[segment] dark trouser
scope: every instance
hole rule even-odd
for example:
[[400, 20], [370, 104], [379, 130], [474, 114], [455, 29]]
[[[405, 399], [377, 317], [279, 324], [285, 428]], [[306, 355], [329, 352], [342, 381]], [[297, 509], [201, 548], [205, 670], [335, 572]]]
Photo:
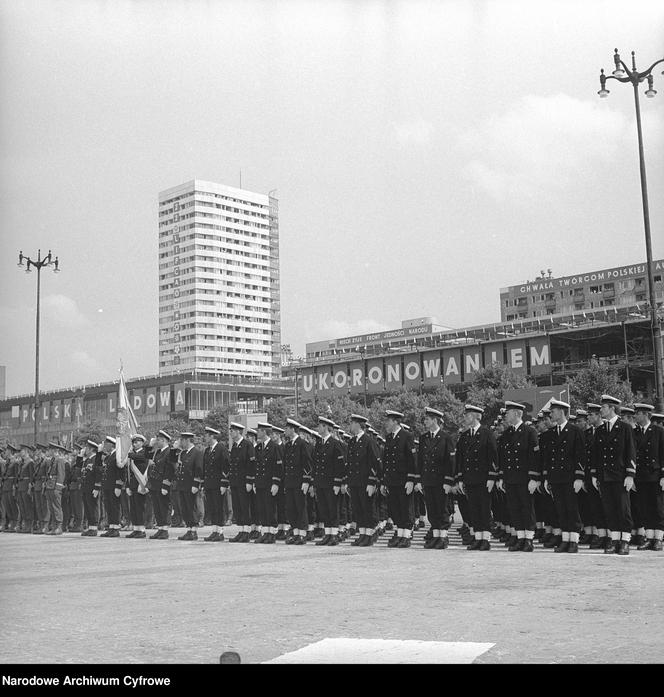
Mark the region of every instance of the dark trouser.
[[636, 529], [644, 527], [644, 517], [641, 505], [640, 504], [640, 498], [637, 491], [631, 490], [630, 493], [630, 507], [631, 509], [633, 529]]
[[246, 491], [245, 483], [231, 486], [232, 501], [237, 525], [242, 526], [249, 526], [252, 524], [251, 513], [251, 500], [252, 494]]
[[194, 495], [194, 518], [197, 524], [204, 524], [205, 512], [205, 507], [203, 491], [199, 488], [198, 493]]
[[435, 530], [442, 530], [445, 522], [449, 521], [449, 517], [447, 509], [447, 495], [444, 491], [442, 484], [440, 485], [424, 486], [424, 496], [428, 518], [432, 529]]
[[338, 516], [337, 499], [332, 487], [316, 487], [316, 493], [319, 516], [319, 522], [323, 523], [325, 528], [336, 528], [339, 524]]
[[605, 481], [600, 483], [601, 489], [601, 495], [608, 529], [613, 533], [631, 533], [633, 525], [632, 520], [629, 494], [626, 490], [622, 481], [612, 482]]
[[550, 485], [556, 510], [561, 531], [567, 533], [574, 533], [578, 532], [581, 526], [581, 521], [579, 515], [578, 502], [577, 495], [574, 490], [572, 481], [567, 483], [551, 483]]
[[358, 528], [365, 528], [373, 530], [376, 526], [377, 522], [375, 515], [373, 501], [366, 491], [366, 486], [349, 486], [352, 507], [354, 514], [354, 518]]
[[425, 497], [424, 493], [414, 492], [414, 515], [417, 517], [422, 517], [426, 515], [426, 510]]
[[590, 514], [591, 524], [599, 529], [606, 529], [607, 527], [605, 515], [601, 497], [599, 491], [591, 484], [587, 486], [586, 498]]
[[48, 506], [46, 499], [45, 493], [41, 490], [36, 490], [34, 493], [35, 506], [36, 510], [36, 520], [43, 524], [47, 523], [49, 519]]
[[104, 490], [103, 493], [104, 503], [106, 511], [108, 526], [113, 525], [115, 526], [120, 524], [120, 498], [115, 496], [114, 489]]
[[506, 526], [510, 524], [510, 520], [509, 511], [507, 506], [506, 495], [503, 491], [501, 491], [495, 486], [491, 495], [494, 519]]
[[286, 497], [285, 488], [282, 484], [280, 487], [276, 497], [277, 517], [277, 521], [278, 525], [288, 525], [289, 521], [287, 514]]
[[180, 504], [179, 493], [177, 489], [171, 488], [170, 497], [170, 502], [173, 509], [173, 514], [171, 522], [172, 526], [179, 527], [182, 523], [182, 513], [180, 509]]
[[491, 503], [491, 496], [487, 489], [486, 482], [475, 484], [466, 484], [466, 490], [472, 525], [475, 533], [482, 532], [490, 532]]
[[544, 499], [548, 494], [537, 491], [533, 494], [533, 499], [536, 521], [539, 522], [544, 522], [546, 519], [546, 505]]
[[388, 501], [387, 497], [382, 495], [379, 490], [377, 494], [377, 498], [376, 502], [377, 508], [377, 516], [380, 521], [386, 521], [389, 516], [388, 505]]
[[250, 524], [255, 526], [259, 525], [259, 517], [257, 504], [256, 497], [256, 493], [252, 491], [253, 492], [248, 493], [250, 516]]
[[63, 518], [61, 502], [62, 494], [62, 490], [58, 489], [54, 490], [48, 489], [46, 493], [47, 502], [51, 521], [54, 522], [57, 527], [62, 527]]
[[263, 527], [277, 527], [276, 497], [272, 496], [270, 488], [264, 487], [256, 487], [256, 502], [259, 524]]
[[98, 499], [93, 496], [93, 490], [83, 491], [83, 500], [85, 511], [85, 515], [88, 522], [88, 526], [97, 526], [98, 524], [99, 511], [98, 504]]
[[467, 496], [460, 494], [455, 495], [455, 499], [459, 509], [463, 524], [468, 526], [472, 526], [471, 516], [470, 509], [468, 502]]
[[120, 501], [121, 507], [121, 513], [125, 523], [129, 523], [131, 519], [129, 497], [127, 496], [126, 489], [123, 489], [121, 495]]
[[593, 525], [592, 520], [592, 515], [589, 498], [587, 492], [582, 489], [577, 495], [579, 517], [583, 527], [589, 527]]
[[26, 526], [32, 527], [33, 517], [33, 503], [31, 494], [27, 491], [20, 491], [18, 494], [18, 501], [23, 525]]
[[190, 489], [185, 491], [181, 490], [178, 493], [180, 509], [183, 521], [186, 527], [191, 528], [196, 527], [196, 495], [192, 493]]
[[405, 490], [404, 485], [395, 484], [388, 487], [388, 508], [389, 514], [398, 529], [411, 529], [413, 523], [410, 512], [410, 499]]
[[[72, 492], [65, 488], [66, 489], [62, 489], [61, 498], [61, 506], [63, 514], [63, 527], [66, 532], [69, 525], [71, 517], [71, 506], [70, 501]], [[83, 511], [83, 504], [81, 495], [79, 490], [78, 494], [80, 499], [80, 518], [79, 527], [82, 523], [83, 517], [82, 509]]]
[[307, 497], [302, 492], [301, 488], [297, 487], [285, 488], [285, 496], [286, 516], [292, 528], [302, 531], [306, 531], [308, 526], [307, 507]]
[[219, 526], [223, 526], [224, 522], [222, 512], [222, 496], [219, 487], [205, 488], [205, 496], [206, 512], [209, 517], [211, 525]]
[[141, 494], [133, 490], [130, 499], [130, 506], [131, 522], [133, 526], [144, 526], [145, 522], [145, 508], [146, 494]]
[[168, 526], [168, 517], [170, 506], [170, 498], [169, 494], [163, 495], [160, 489], [157, 489], [150, 492], [152, 504], [157, 526], [160, 527]]
[[558, 516], [555, 505], [551, 496], [544, 492], [542, 495], [543, 497], [543, 504], [544, 522], [545, 524], [554, 528], [560, 528]]
[[535, 519], [533, 501], [533, 496], [528, 492], [528, 483], [511, 483], [506, 485], [506, 491], [507, 503], [511, 520], [511, 526], [518, 531], [534, 531], [535, 527]]
[[144, 522], [147, 527], [152, 527], [154, 523], [154, 519], [153, 502], [152, 497], [149, 493], [145, 496], [144, 503]]
[[[315, 497], [308, 493], [306, 496], [306, 506], [307, 524], [313, 525], [318, 521], [317, 512], [317, 507]], [[311, 492], [314, 489], [310, 489]]]
[[348, 507], [349, 498], [348, 494], [344, 494], [340, 492], [337, 496], [337, 502], [339, 525], [343, 527], [350, 522]]
[[233, 519], [233, 515], [232, 498], [229, 490], [227, 489], [226, 493], [222, 497], [222, 518], [224, 523]]
[[664, 494], [658, 481], [650, 482], [640, 481], [636, 483], [640, 510], [643, 516], [643, 527], [648, 530], [664, 530]]

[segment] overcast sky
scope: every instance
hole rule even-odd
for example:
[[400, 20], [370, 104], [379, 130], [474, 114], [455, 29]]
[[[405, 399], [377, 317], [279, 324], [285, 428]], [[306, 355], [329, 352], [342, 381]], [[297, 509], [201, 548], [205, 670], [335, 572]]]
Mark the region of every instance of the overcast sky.
[[[282, 304], [282, 339], [301, 355], [305, 342], [398, 327], [402, 319], [433, 314], [442, 324], [460, 327], [499, 320], [499, 288], [534, 278], [542, 268], [563, 275], [643, 261], [645, 254], [632, 88], [609, 81], [610, 99], [597, 98], [599, 68], [610, 70], [616, 45], [626, 60], [635, 49], [641, 70], [664, 55], [664, 5], [660, 0], [623, 2], [318, 1], [56, 1], [0, 0], [0, 322], [0, 364], [7, 364], [7, 394], [28, 393], [34, 386], [34, 321], [36, 278], [16, 268], [16, 255], [51, 248], [60, 256], [62, 274], [42, 274], [41, 386], [45, 389], [115, 379], [121, 357], [129, 378], [158, 372], [157, 192], [194, 178], [238, 185], [264, 193], [277, 188], [280, 205]], [[656, 70], [657, 99], [641, 99], [655, 259], [664, 257], [664, 77]]]

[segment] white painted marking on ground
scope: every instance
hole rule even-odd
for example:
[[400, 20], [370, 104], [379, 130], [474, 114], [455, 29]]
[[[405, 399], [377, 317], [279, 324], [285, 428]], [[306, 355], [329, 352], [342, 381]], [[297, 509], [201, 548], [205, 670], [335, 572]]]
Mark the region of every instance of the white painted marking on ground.
[[481, 655], [493, 647], [494, 643], [456, 642], [338, 638], [327, 638], [264, 662], [270, 664], [332, 664], [336, 663], [349, 664], [470, 664]]

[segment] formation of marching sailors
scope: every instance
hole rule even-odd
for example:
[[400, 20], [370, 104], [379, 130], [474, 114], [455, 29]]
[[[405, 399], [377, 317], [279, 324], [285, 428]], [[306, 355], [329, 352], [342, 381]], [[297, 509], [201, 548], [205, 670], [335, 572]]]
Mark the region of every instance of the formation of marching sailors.
[[618, 555], [629, 555], [630, 545], [640, 550], [661, 551], [664, 532], [664, 417], [644, 402], [625, 407], [612, 395], [602, 395], [598, 403], [589, 403], [571, 415], [568, 403], [555, 399], [528, 422], [525, 405], [507, 400], [493, 425], [482, 424], [483, 408], [465, 404], [462, 426], [454, 437], [443, 429], [444, 413], [426, 407], [418, 439], [399, 411], [389, 410], [384, 413], [385, 436], [378, 434], [364, 415], [350, 414], [347, 433], [328, 416], [319, 416], [313, 429], [289, 417], [283, 427], [262, 421], [252, 430], [237, 422], [230, 423], [228, 448], [219, 430], [206, 426], [202, 448], [191, 431], [174, 435], [161, 430], [151, 439], [136, 433], [125, 461], [118, 462], [115, 436], [80, 443], [74, 452], [60, 443], [8, 445], [0, 454], [2, 532], [60, 535], [68, 531], [96, 537], [103, 521], [103, 537], [120, 537], [123, 521], [132, 525], [128, 538], [146, 538], [146, 528], [156, 529], [149, 539], [165, 540], [175, 519], [187, 529], [178, 539], [194, 542], [203, 516], [213, 529], [204, 542], [223, 542], [231, 506], [237, 532], [228, 542], [244, 543], [336, 546], [348, 540], [355, 547], [369, 547], [390, 530], [389, 548], [410, 548], [414, 531], [429, 524], [422, 546], [429, 550], [446, 550], [456, 507], [462, 519], [461, 538], [469, 551], [490, 551], [492, 543], [504, 544], [510, 552], [532, 552], [537, 544], [560, 553], [577, 553], [580, 545]]

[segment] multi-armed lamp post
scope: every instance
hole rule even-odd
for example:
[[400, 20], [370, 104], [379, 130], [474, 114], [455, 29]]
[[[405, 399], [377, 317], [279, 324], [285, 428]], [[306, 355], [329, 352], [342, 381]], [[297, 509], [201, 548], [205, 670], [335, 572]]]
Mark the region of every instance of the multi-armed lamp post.
[[39, 404], [39, 359], [40, 337], [40, 277], [41, 269], [45, 267], [52, 266], [53, 272], [59, 272], [59, 263], [58, 258], [52, 259], [51, 249], [48, 253], [42, 260], [41, 255], [41, 251], [39, 249], [36, 261], [26, 256], [19, 252], [19, 258], [18, 267], [23, 268], [25, 261], [25, 272], [30, 274], [33, 266], [37, 271], [37, 295], [36, 318], [36, 349], [35, 372], [35, 390], [34, 413], [34, 442], [36, 445], [38, 436]]
[[633, 87], [636, 113], [642, 199], [646, 244], [647, 271], [650, 313], [654, 360], [655, 398], [658, 412], [662, 413], [664, 396], [662, 356], [662, 337], [660, 320], [657, 310], [652, 264], [652, 251], [647, 187], [639, 96], [639, 85], [646, 80], [649, 88], [645, 91], [646, 97], [653, 98], [658, 93], [653, 87], [653, 76], [652, 72], [656, 65], [664, 62], [664, 58], [656, 61], [647, 70], [639, 72], [636, 67], [635, 52], [631, 52], [632, 60], [631, 70], [622, 60], [616, 47], [614, 55], [614, 61], [615, 67], [611, 75], [605, 76], [603, 68], [600, 73], [600, 88], [598, 92], [599, 98], [606, 98], [610, 92], [606, 87], [606, 81], [612, 79], [622, 83], [631, 83]]

